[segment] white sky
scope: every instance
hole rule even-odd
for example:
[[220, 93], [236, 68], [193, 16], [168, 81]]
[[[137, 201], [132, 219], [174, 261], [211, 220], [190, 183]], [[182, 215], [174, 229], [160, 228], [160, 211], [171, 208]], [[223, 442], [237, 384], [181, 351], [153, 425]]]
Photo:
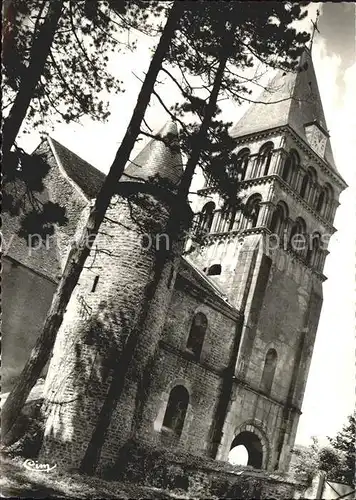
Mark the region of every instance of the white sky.
[[[297, 443], [308, 444], [311, 436], [331, 436], [341, 429], [348, 415], [353, 411], [355, 399], [355, 295], [356, 243], [355, 233], [356, 223], [356, 185], [355, 162], [356, 120], [354, 90], [356, 86], [356, 61], [342, 74], [340, 56], [326, 51], [326, 40], [321, 35], [316, 37], [313, 47], [313, 59], [337, 167], [349, 186], [340, 199], [341, 205], [336, 213], [335, 225], [338, 231], [331, 239], [325, 270], [328, 279], [324, 285], [324, 302], [303, 407], [297, 437]], [[108, 171], [126, 128], [136, 101], [141, 82], [133, 76], [132, 71], [141, 78], [148, 67], [153, 40], [141, 35], [137, 50], [133, 53], [119, 55], [111, 61], [112, 72], [125, 82], [126, 92], [110, 98], [111, 117], [106, 124], [95, 123], [85, 118], [81, 124], [58, 125], [49, 133], [61, 143], [104, 172]], [[160, 129], [167, 120], [167, 115], [157, 102], [153, 102], [146, 116], [149, 126], [155, 130]], [[225, 102], [223, 108], [225, 117], [234, 123], [241, 117], [246, 108]], [[22, 137], [21, 145], [30, 152], [38, 144], [39, 136], [35, 133]], [[174, 88], [167, 84], [159, 90], [171, 105], [174, 101]], [[312, 4], [309, 9], [310, 18], [315, 19], [316, 10], [320, 4]], [[310, 19], [302, 23], [309, 31]], [[344, 84], [343, 91], [340, 96], [340, 77]], [[136, 153], [142, 146], [142, 142], [134, 148]]]

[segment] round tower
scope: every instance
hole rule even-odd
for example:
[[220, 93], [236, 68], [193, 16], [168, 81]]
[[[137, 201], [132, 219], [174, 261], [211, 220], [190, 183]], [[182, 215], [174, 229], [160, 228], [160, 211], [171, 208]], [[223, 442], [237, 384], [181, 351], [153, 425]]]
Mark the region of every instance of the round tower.
[[159, 133], [160, 139], [153, 139], [127, 168], [104, 219], [69, 304], [55, 344], [45, 384], [45, 436], [40, 454], [41, 460], [55, 462], [64, 466], [93, 472], [100, 461], [103, 466], [114, 461], [122, 444], [135, 434], [135, 426], [144, 397], [144, 378], [158, 343], [165, 320], [183, 244], [182, 237], [183, 226], [171, 221], [177, 212], [190, 214], [187, 206], [177, 208], [176, 189], [183, 171], [175, 124], [169, 123]]

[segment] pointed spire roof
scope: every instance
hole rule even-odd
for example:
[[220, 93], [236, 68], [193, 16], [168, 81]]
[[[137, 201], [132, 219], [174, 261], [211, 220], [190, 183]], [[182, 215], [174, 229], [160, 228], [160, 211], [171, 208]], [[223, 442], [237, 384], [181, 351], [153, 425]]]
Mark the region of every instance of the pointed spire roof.
[[[253, 103], [236, 125], [231, 128], [230, 135], [235, 138], [281, 126], [288, 125], [307, 143], [304, 125], [316, 121], [327, 131], [327, 127], [310, 50], [305, 49], [300, 60], [301, 72], [287, 73], [279, 70], [275, 77], [270, 81], [268, 87], [273, 88], [272, 92], [265, 89], [257, 100], [261, 102]], [[333, 170], [337, 172], [331, 148], [330, 139], [328, 138], [325, 151], [325, 159]]]
[[176, 186], [179, 182], [183, 173], [183, 165], [181, 153], [179, 148], [178, 133], [177, 125], [173, 122], [169, 122], [156, 134], [164, 139], [163, 140], [152, 138], [149, 142], [136, 157], [133, 161], [129, 163], [124, 172], [124, 181], [145, 181], [151, 178], [155, 177], [167, 182]]

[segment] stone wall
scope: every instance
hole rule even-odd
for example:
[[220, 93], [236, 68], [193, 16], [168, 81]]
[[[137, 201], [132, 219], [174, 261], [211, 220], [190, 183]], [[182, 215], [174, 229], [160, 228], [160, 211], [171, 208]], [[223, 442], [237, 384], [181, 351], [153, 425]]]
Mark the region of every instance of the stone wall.
[[[177, 449], [183, 449], [199, 455], [208, 455], [212, 429], [216, 422], [216, 414], [221, 395], [224, 373], [229, 364], [236, 332], [236, 324], [240, 314], [212, 293], [210, 298], [201, 290], [194, 289], [194, 284], [179, 272], [176, 285], [168, 311], [157, 358], [151, 372], [150, 394], [142, 415], [139, 435], [142, 440]], [[166, 437], [162, 432], [162, 425], [170, 393], [176, 385], [183, 385], [189, 392], [189, 403], [182, 433], [179, 439]], [[206, 315], [208, 322], [200, 359], [196, 360], [187, 349], [187, 341], [194, 315], [200, 311]]]
[[[10, 390], [24, 366], [41, 330], [57, 284], [52, 280], [5, 256], [2, 262], [3, 267], [2, 276], [2, 346], [1, 387], [3, 393]], [[48, 370], [46, 366], [44, 373]]]
[[159, 202], [149, 195], [142, 195], [139, 202], [119, 196], [113, 199], [71, 299], [56, 341], [45, 387], [46, 429], [41, 459], [50, 456], [67, 467], [78, 467], [94, 438], [95, 433], [107, 425], [106, 439], [101, 451], [102, 464], [115, 460], [120, 447], [131, 435], [140, 419], [146, 396], [145, 383], [155, 357], [174, 283], [170, 277], [175, 275], [180, 256], [175, 247], [170, 258], [161, 261], [162, 251], [156, 251], [155, 246], [147, 247], [142, 240], [144, 234], [163, 234], [168, 220], [168, 208], [164, 202]]
[[112, 468], [105, 471], [104, 476], [110, 479], [121, 479], [166, 489], [178, 495], [182, 494], [191, 498], [210, 498], [263, 499], [272, 498], [280, 500], [304, 497], [305, 485], [297, 482], [287, 475], [278, 473], [269, 473], [265, 471], [256, 471], [250, 467], [236, 466], [202, 457], [198, 457], [185, 453], [164, 451], [156, 448], [139, 446], [134, 443], [130, 443], [122, 451], [117, 464]]

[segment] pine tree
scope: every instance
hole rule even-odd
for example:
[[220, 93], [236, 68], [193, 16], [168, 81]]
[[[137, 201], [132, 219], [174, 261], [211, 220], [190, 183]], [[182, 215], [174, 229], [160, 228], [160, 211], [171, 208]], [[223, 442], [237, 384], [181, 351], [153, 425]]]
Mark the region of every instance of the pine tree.
[[339, 452], [340, 452], [342, 458], [341, 463], [338, 467], [333, 468], [331, 478], [336, 481], [344, 482], [352, 486], [355, 486], [355, 468], [356, 456], [355, 447], [356, 425], [356, 420], [354, 415], [349, 415], [347, 424], [344, 425], [342, 430], [338, 432], [335, 438], [328, 438], [333, 448]]
[[37, 340], [32, 352], [14, 388], [9, 395], [3, 407], [2, 416], [3, 441], [6, 445], [6, 436], [9, 432], [21, 409], [47, 361], [54, 344], [57, 332], [62, 322], [64, 313], [72, 293], [78, 281], [80, 274], [110, 202], [136, 140], [140, 132], [140, 127], [151, 96], [152, 91], [163, 60], [178, 24], [182, 3], [175, 2], [170, 11], [158, 45], [153, 56], [128, 127], [110, 170], [92, 208], [78, 244], [73, 244], [70, 250], [63, 274], [44, 324], [42, 333]]
[[[186, 102], [181, 106], [177, 106], [174, 116], [177, 120], [182, 112], [194, 112], [200, 120], [185, 128], [183, 138], [188, 161], [178, 195], [186, 199], [193, 174], [202, 154], [208, 172], [214, 177], [226, 177], [221, 167], [226, 160], [231, 143], [227, 133], [227, 124], [216, 119], [219, 112], [217, 104], [220, 90], [226, 92], [238, 99], [246, 91], [240, 77], [231, 75], [230, 63], [242, 68], [252, 66], [252, 56], [245, 52], [245, 48], [272, 66], [293, 69], [308, 37], [306, 33], [299, 34], [289, 25], [292, 21], [303, 17], [300, 4], [287, 4], [275, 2], [261, 4], [233, 2], [182, 2], [169, 4], [167, 22], [145, 78], [131, 121], [108, 175], [96, 199], [78, 244], [71, 249], [65, 269], [40, 336], [20, 377], [4, 406], [4, 428], [10, 429], [44, 366], [52, 349], [68, 303], [111, 199], [139, 133], [143, 118], [152, 93], [157, 94], [154, 88], [158, 73], [165, 59], [170, 63], [178, 65], [194, 76], [203, 75], [208, 91], [207, 102], [192, 93], [188, 86], [183, 92]], [[211, 161], [211, 151], [216, 153]], [[182, 37], [186, 40], [183, 44]]]
[[[43, 181], [48, 170], [42, 157], [29, 155], [15, 144], [21, 127], [26, 131], [35, 129], [41, 131], [54, 120], [66, 123], [77, 121], [85, 115], [94, 120], [106, 121], [109, 115], [108, 100], [102, 99], [103, 92], [116, 93], [123, 91], [123, 83], [111, 75], [108, 69], [109, 55], [123, 50], [134, 50], [135, 40], [127, 44], [124, 34], [139, 23], [147, 30], [146, 21], [147, 13], [156, 14], [161, 10], [154, 1], [146, 5], [140, 0], [128, 2], [118, 2], [113, 0], [109, 2], [62, 0], [7, 0], [3, 6], [4, 28], [2, 57], [3, 67], [3, 112], [5, 116], [2, 131], [2, 148], [3, 182], [5, 193], [3, 209], [14, 215], [21, 215], [21, 226], [19, 234], [27, 240], [28, 235], [34, 233], [44, 236], [53, 230], [53, 224], [63, 225], [66, 221], [65, 208], [49, 203], [42, 204], [40, 195], [44, 188]], [[21, 191], [25, 196], [14, 196], [15, 191]], [[38, 183], [28, 181], [32, 175]], [[22, 187], [17, 189], [16, 182]]]

